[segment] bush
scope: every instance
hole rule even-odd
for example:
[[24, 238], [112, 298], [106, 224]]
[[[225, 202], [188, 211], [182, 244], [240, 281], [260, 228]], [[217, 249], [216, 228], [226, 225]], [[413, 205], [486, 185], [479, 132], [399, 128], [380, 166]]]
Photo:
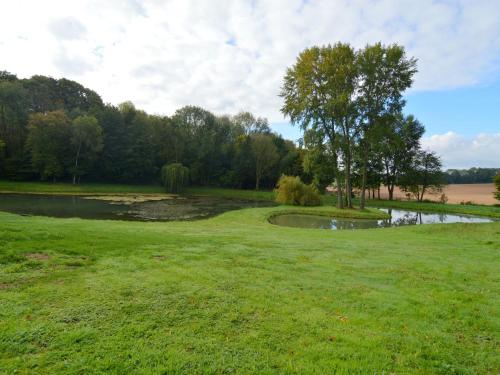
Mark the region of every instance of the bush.
[[302, 182], [299, 177], [282, 175], [277, 184], [276, 193], [276, 202], [283, 204], [307, 206], [316, 206], [321, 204], [320, 196], [316, 187], [312, 184], [308, 185]]
[[180, 192], [183, 187], [187, 185], [189, 178], [189, 169], [181, 164], [179, 163], [172, 163], [163, 167], [161, 171], [161, 176], [162, 182], [167, 192], [176, 194]]

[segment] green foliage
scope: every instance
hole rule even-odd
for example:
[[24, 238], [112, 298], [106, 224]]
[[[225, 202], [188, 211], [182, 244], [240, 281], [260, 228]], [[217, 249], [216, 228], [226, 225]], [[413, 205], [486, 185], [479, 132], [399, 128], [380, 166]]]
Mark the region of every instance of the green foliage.
[[496, 193], [495, 191], [494, 195], [497, 200], [500, 200], [500, 174], [499, 174], [494, 177], [494, 182], [496, 189]]
[[277, 148], [273, 141], [272, 136], [264, 134], [257, 134], [259, 133], [250, 135], [250, 142], [252, 153], [252, 160], [254, 161], [255, 179], [255, 189], [258, 190], [260, 186], [260, 182], [269, 172], [279, 160], [279, 156]]
[[73, 183], [83, 175], [89, 171], [96, 159], [103, 146], [102, 141], [102, 130], [94, 116], [84, 115], [85, 116], [80, 116], [73, 120], [71, 131], [71, 137], [70, 141], [74, 157], [74, 163], [71, 169], [73, 176]]
[[434, 194], [441, 192], [445, 184], [444, 176], [443, 176], [441, 159], [433, 152], [424, 151], [420, 151], [415, 154], [412, 161], [412, 165], [407, 169], [405, 174], [401, 177], [400, 186], [402, 190], [414, 195], [418, 201], [423, 201], [424, 194], [427, 192]]
[[55, 112], [39, 113], [30, 116], [28, 127], [28, 133], [27, 144], [32, 156], [32, 163], [33, 167], [40, 175], [43, 180], [50, 178], [55, 179], [63, 175], [65, 168], [69, 163], [70, 153], [69, 145], [68, 141], [71, 137], [71, 122], [68, 116], [62, 111], [53, 111]]
[[[416, 73], [416, 59], [407, 58], [403, 47], [396, 45], [383, 46], [380, 42], [356, 51], [349, 44], [339, 43], [334, 45], [308, 48], [300, 53], [295, 64], [287, 70], [280, 96], [284, 97], [283, 114], [291, 119], [292, 124], [297, 124], [305, 131], [312, 131], [323, 138], [319, 142], [315, 142], [312, 152], [317, 154], [318, 145], [328, 144], [331, 155], [329, 168], [333, 171], [337, 187], [337, 203], [340, 208], [343, 202], [341, 186], [344, 186], [347, 207], [352, 207], [353, 166], [357, 164], [361, 190], [361, 208], [365, 203], [364, 194], [365, 188], [369, 186], [368, 175], [375, 165], [373, 161], [377, 159], [373, 151], [376, 141], [374, 137], [374, 127], [383, 119], [394, 118], [401, 112], [404, 105], [403, 92], [412, 85], [412, 76]], [[311, 160], [318, 159], [316, 154]]]
[[163, 167], [161, 171], [161, 176], [162, 182], [167, 192], [176, 194], [180, 193], [183, 188], [188, 184], [189, 180], [189, 168], [186, 167], [179, 163], [172, 163]]
[[[156, 180], [161, 169], [165, 164], [180, 163], [189, 168], [191, 182], [198, 185], [249, 188], [255, 187], [272, 188], [282, 173], [302, 174], [302, 155], [293, 142], [287, 142], [280, 136], [271, 132], [267, 119], [245, 112], [232, 116], [218, 116], [200, 107], [188, 106], [181, 108], [171, 117], [151, 115], [137, 108], [129, 101], [116, 106], [104, 105], [98, 94], [73, 81], [36, 75], [28, 79], [18, 79], [15, 75], [1, 71], [0, 76], [0, 137], [5, 143], [3, 158], [0, 162], [0, 174], [12, 180], [56, 177], [77, 182], [84, 174], [87, 180], [142, 183], [150, 183]], [[28, 123], [29, 115], [54, 112], [63, 111], [71, 123], [71, 133], [51, 162], [46, 151], [43, 158], [30, 147]], [[277, 158], [271, 150], [269, 164], [266, 160], [255, 158], [252, 148], [252, 137], [264, 135], [269, 139], [263, 151], [275, 148]], [[41, 159], [45, 159], [45, 167], [41, 167]]]
[[289, 205], [312, 206], [316, 206], [321, 204], [321, 199], [317, 188], [311, 184], [304, 184], [299, 177], [282, 175], [277, 184], [276, 191], [276, 202]]

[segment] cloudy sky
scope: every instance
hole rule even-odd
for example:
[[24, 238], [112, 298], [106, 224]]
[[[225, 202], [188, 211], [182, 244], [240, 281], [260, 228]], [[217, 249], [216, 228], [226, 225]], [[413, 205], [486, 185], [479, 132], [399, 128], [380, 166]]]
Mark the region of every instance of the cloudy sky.
[[358, 47], [378, 41], [405, 45], [409, 55], [418, 58], [419, 71], [414, 86], [407, 94], [407, 112], [416, 115], [426, 126], [425, 147], [438, 151], [442, 156], [446, 167], [500, 166], [500, 1], [494, 0], [406, 0], [261, 0], [113, 0], [99, 1], [3, 0], [0, 18], [0, 70], [7, 70], [23, 78], [36, 74], [73, 79], [98, 92], [106, 102], [115, 104], [128, 100], [151, 113], [171, 115], [177, 108], [188, 104], [201, 106], [219, 114], [248, 110], [258, 115], [268, 117], [276, 131], [291, 139], [300, 138], [299, 130], [290, 126], [280, 113], [281, 99], [277, 96], [286, 67], [292, 65], [298, 53], [307, 46], [344, 41]]

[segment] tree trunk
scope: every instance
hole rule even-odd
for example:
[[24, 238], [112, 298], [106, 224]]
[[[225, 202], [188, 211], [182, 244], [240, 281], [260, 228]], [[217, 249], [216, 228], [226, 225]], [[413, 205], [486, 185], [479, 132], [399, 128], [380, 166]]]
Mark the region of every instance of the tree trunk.
[[367, 165], [366, 156], [363, 162], [362, 175], [361, 193], [360, 198], [360, 209], [364, 209], [366, 205], [366, 196], [365, 196], [367, 177]]
[[259, 174], [256, 174], [256, 181], [255, 190], [259, 190], [260, 184], [260, 178]]
[[345, 178], [345, 182], [346, 202], [346, 207], [350, 208], [354, 207], [352, 205], [352, 196], [351, 175], [351, 170], [350, 172], [351, 165], [350, 154], [350, 150], [347, 151], [348, 155], [346, 155], [346, 164], [345, 171], [346, 169]]
[[392, 201], [393, 199], [394, 185], [389, 184], [388, 187], [388, 192], [389, 200]]
[[377, 191], [377, 199], [380, 199], [380, 186], [378, 186]]
[[80, 144], [77, 150], [77, 152], [75, 160], [75, 169], [73, 175], [73, 185], [77, 184], [76, 183], [76, 176], [78, 165], [79, 157], [81, 148], [81, 144]]

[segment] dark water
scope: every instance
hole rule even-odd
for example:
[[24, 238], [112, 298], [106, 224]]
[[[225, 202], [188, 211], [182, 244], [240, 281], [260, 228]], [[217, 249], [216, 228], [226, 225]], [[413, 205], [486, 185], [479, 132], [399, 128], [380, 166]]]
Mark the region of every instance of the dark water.
[[269, 206], [274, 204], [268, 202], [195, 196], [189, 197], [181, 197], [167, 200], [128, 204], [120, 204], [94, 199], [85, 199], [81, 196], [65, 196], [18, 194], [0, 194], [0, 210], [16, 214], [46, 216], [64, 218], [74, 217], [88, 219], [104, 219], [121, 220], [154, 221], [192, 220], [211, 217], [226, 211], [244, 208]]
[[392, 218], [383, 220], [367, 219], [358, 219], [332, 218], [323, 216], [292, 214], [285, 214], [273, 217], [270, 221], [273, 224], [291, 227], [329, 229], [333, 230], [342, 229], [358, 229], [379, 228], [410, 225], [450, 223], [478, 223], [491, 222], [496, 220], [490, 218], [455, 214], [431, 213], [426, 212], [390, 209], [380, 209], [390, 214]]

